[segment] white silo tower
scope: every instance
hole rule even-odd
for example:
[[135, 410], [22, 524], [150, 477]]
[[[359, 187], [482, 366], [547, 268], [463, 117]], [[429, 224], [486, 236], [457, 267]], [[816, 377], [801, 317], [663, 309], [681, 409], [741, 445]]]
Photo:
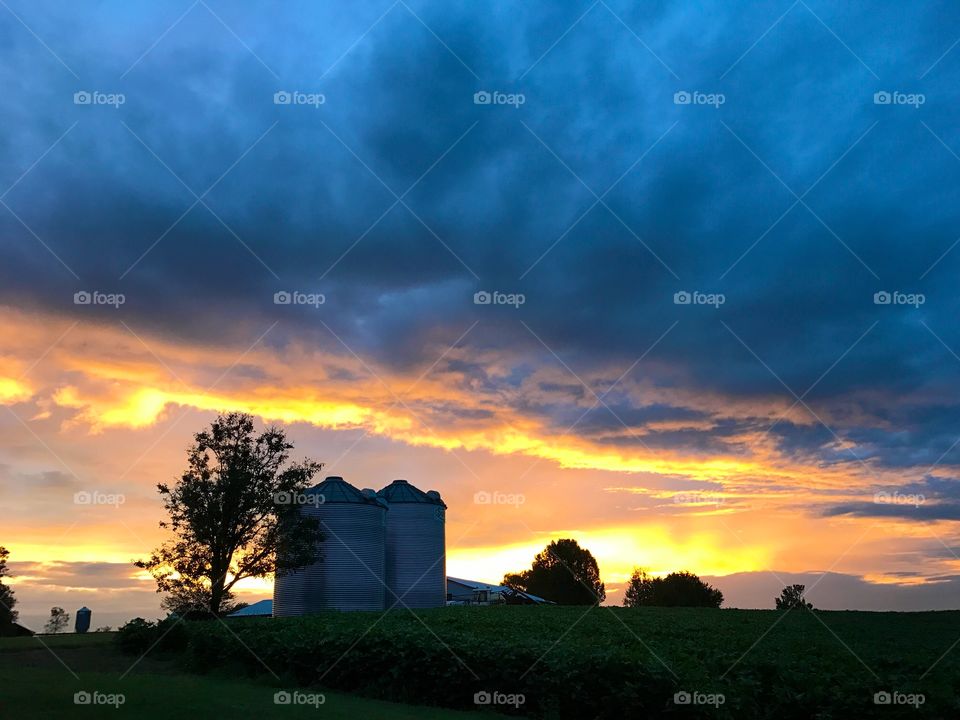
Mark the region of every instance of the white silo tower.
[[446, 598], [445, 535], [445, 504], [437, 491], [424, 492], [400, 478], [379, 491], [378, 496], [388, 502], [386, 545], [387, 608], [424, 608], [445, 606]]

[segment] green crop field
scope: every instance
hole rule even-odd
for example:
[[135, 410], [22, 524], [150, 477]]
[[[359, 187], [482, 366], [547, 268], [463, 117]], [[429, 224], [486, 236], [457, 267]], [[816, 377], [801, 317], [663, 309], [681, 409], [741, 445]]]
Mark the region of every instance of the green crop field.
[[162, 651], [178, 655], [183, 666], [199, 673], [214, 666], [257, 678], [274, 673], [302, 687], [324, 687], [376, 698], [457, 708], [475, 708], [475, 694], [494, 700], [487, 709], [533, 717], [607, 717], [824, 718], [960, 717], [960, 652], [950, 651], [960, 636], [960, 612], [896, 613], [719, 610], [674, 608], [621, 609], [617, 608], [494, 607], [486, 608], [447, 608], [413, 613], [332, 613], [297, 619], [249, 619], [224, 625], [216, 622], [181, 623], [161, 641]]
[[[91, 634], [13, 638], [0, 638], [0, 720], [62, 720], [66, 718], [120, 720], [127, 717], [139, 720], [173, 720], [203, 718], [256, 718], [260, 720], [301, 720], [305, 718], [345, 720], [476, 720], [481, 715], [431, 708], [406, 706], [323, 691], [323, 705], [304, 702], [318, 693], [302, 691], [295, 705], [291, 689], [269, 677], [258, 679], [241, 679], [211, 670], [206, 675], [186, 674], [178, 670], [170, 659], [163, 659], [150, 652], [145, 658], [121, 654], [116, 647], [115, 633], [95, 633]], [[291, 704], [275, 704], [275, 692], [290, 692]], [[91, 704], [75, 704], [75, 693], [89, 693]]]
[[[388, 613], [330, 613], [304, 618], [184, 622], [123, 633], [123, 653], [115, 633], [51, 637], [25, 638], [0, 640], [0, 718], [193, 718], [200, 712], [262, 718], [489, 718], [493, 712], [537, 718], [774, 718], [778, 720], [848, 718], [960, 718], [960, 652], [952, 647], [960, 637], [960, 612], [894, 613], [717, 610], [673, 608], [488, 607]], [[74, 692], [123, 693], [124, 705], [73, 705]], [[288, 705], [273, 702], [277, 691], [299, 692]], [[80, 676], [76, 681], [59, 660]], [[309, 704], [322, 693], [324, 704]]]

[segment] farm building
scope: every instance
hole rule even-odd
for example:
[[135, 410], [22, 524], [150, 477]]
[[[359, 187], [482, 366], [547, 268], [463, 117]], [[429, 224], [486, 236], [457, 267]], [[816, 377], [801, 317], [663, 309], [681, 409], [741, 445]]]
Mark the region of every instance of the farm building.
[[306, 492], [300, 511], [317, 518], [325, 534], [320, 562], [276, 577], [274, 590], [273, 615], [294, 616], [329, 610], [380, 610], [404, 606], [421, 608], [442, 606], [445, 601], [445, 505], [437, 491], [424, 492], [404, 480], [397, 480], [378, 492], [369, 489], [359, 490], [341, 477], [332, 476]]
[[[446, 605], [479, 605], [512, 604], [554, 604], [552, 601], [512, 588], [447, 576], [445, 580], [446, 588]], [[256, 602], [229, 615], [230, 618], [251, 617], [268, 617], [273, 615], [274, 601], [268, 599]], [[397, 602], [398, 609], [404, 607]], [[407, 603], [407, 607], [414, 607]]]
[[9, 624], [0, 635], [4, 637], [22, 637], [35, 635], [34, 631], [18, 623]]
[[528, 604], [554, 604], [545, 599], [508, 586], [495, 585], [459, 578], [447, 577], [447, 603], [454, 605]]
[[232, 613], [227, 617], [268, 617], [273, 615], [273, 600], [261, 600]]

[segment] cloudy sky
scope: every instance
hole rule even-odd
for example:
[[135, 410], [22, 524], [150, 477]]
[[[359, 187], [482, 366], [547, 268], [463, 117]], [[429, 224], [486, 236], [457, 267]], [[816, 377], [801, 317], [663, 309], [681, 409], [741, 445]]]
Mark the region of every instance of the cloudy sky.
[[[606, 0], [553, 3], [359, 0], [355, 2], [69, 2], [6, 0], [0, 4], [0, 324], [0, 505], [22, 615], [34, 622], [54, 604], [89, 607], [109, 619], [160, 612], [152, 585], [128, 564], [162, 540], [156, 484], [177, 478], [191, 437], [223, 409], [239, 409], [287, 427], [298, 448], [359, 487], [380, 487], [398, 476], [442, 493], [448, 504], [448, 572], [489, 582], [522, 568], [551, 537], [575, 536], [596, 554], [613, 603], [634, 565], [659, 573], [684, 568], [712, 578], [736, 607], [768, 607], [786, 581], [806, 581], [815, 604], [834, 608], [909, 609], [956, 607], [960, 601], [960, 333], [955, 276], [960, 265], [959, 11], [953, 3], [706, 2], [693, 6]], [[248, 598], [269, 596], [270, 581], [248, 585]]]

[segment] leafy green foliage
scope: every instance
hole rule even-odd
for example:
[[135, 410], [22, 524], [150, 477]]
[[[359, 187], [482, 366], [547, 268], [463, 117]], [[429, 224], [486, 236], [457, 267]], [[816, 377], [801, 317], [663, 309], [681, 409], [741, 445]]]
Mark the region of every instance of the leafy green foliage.
[[640, 569], [635, 569], [625, 591], [623, 604], [627, 607], [656, 606], [661, 607], [704, 607], [719, 608], [723, 600], [722, 592], [706, 583], [694, 574], [686, 571], [672, 573], [664, 577], [653, 577]]
[[322, 465], [310, 460], [287, 465], [292, 446], [281, 429], [271, 428], [256, 436], [252, 417], [241, 412], [218, 416], [209, 429], [195, 434], [195, 442], [188, 452], [188, 468], [175, 486], [157, 485], [170, 520], [159, 524], [173, 533], [175, 537], [153, 552], [150, 558], [134, 563], [152, 572], [159, 592], [168, 594], [162, 602], [164, 609], [185, 617], [195, 613], [223, 615], [236, 609], [231, 590], [240, 579], [281, 573], [316, 562], [319, 558], [318, 543], [324, 538], [316, 519], [300, 513], [300, 506], [290, 500], [300, 497]]
[[[525, 694], [526, 702], [518, 712], [531, 718], [750, 718], [780, 720], [840, 720], [844, 718], [960, 717], [957, 678], [960, 674], [960, 655], [947, 653], [960, 612], [902, 613], [821, 612], [814, 614], [696, 608], [577, 608], [528, 606], [442, 608], [412, 613], [329, 613], [299, 618], [251, 618], [213, 622], [181, 622], [188, 639], [179, 659], [194, 672], [222, 671], [240, 675], [272, 677], [271, 670], [285, 681], [391, 700], [472, 710], [474, 693], [483, 690]], [[876, 691], [922, 692], [927, 698], [919, 713], [913, 708], [873, 704]], [[674, 694], [682, 690], [724, 694], [725, 702], [719, 707], [674, 704]]]
[[509, 573], [504, 576], [503, 584], [552, 601], [560, 605], [589, 605], [602, 603], [606, 596], [604, 585], [601, 581], [597, 562], [589, 550], [580, 547], [575, 539], [561, 539], [552, 542], [534, 558], [531, 568], [520, 573]]

